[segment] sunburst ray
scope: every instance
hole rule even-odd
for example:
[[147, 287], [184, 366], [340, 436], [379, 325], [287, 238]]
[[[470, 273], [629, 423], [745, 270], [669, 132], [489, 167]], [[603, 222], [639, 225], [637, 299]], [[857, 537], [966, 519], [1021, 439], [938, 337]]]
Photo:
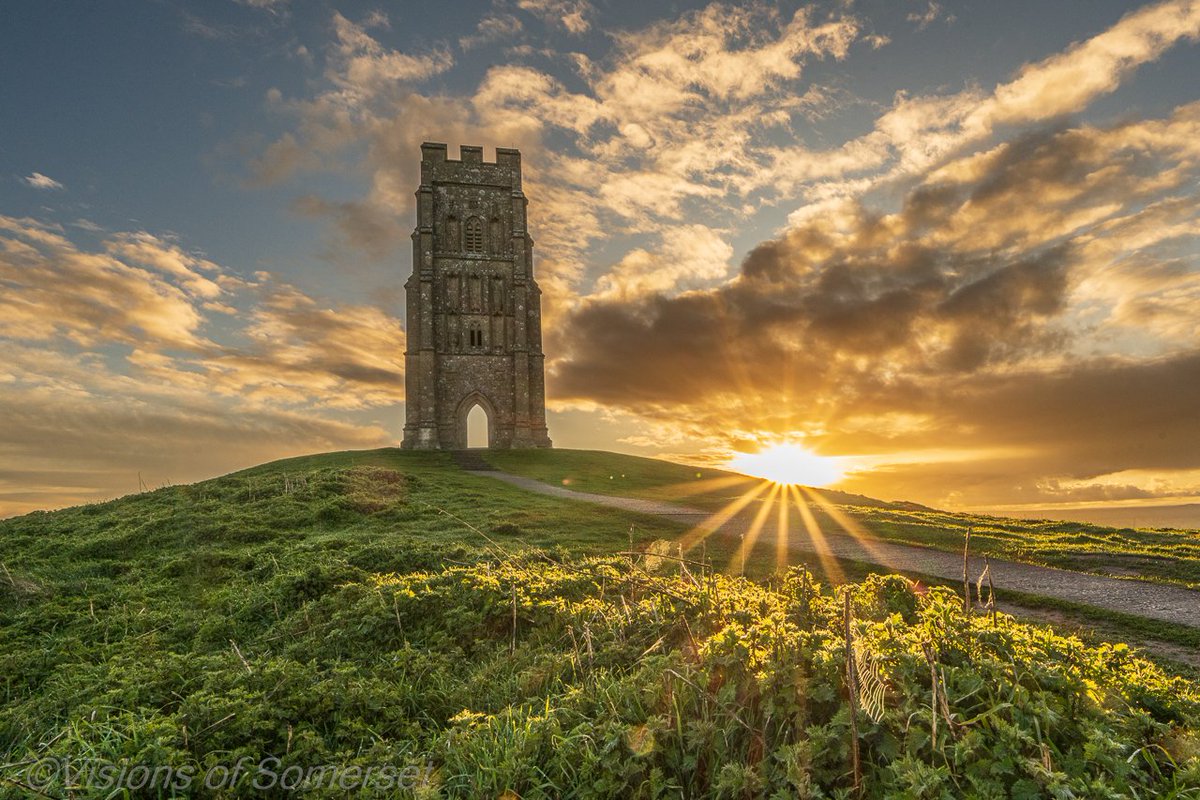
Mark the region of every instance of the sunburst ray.
[[876, 545], [876, 539], [859, 523], [847, 515], [815, 489], [810, 487], [804, 487], [804, 492], [840, 527], [856, 541], [871, 557], [877, 563], [887, 565], [886, 560], [881, 551]]
[[714, 532], [723, 526], [738, 513], [769, 488], [771, 484], [764, 481], [735, 499], [718, 511], [688, 531], [680, 538], [679, 542], [684, 552], [689, 551]]
[[777, 484], [771, 486], [770, 490], [761, 505], [749, 527], [744, 534], [737, 552], [731, 559], [726, 571], [731, 573], [736, 566], [740, 574], [744, 574], [744, 568], [748, 556], [753, 553], [756, 542], [774, 504], [783, 487]]
[[787, 501], [789, 492], [785, 490], [779, 503], [776, 545], [776, 571], [786, 569], [789, 558], [790, 523], [788, 510], [790, 505]]
[[845, 583], [845, 575], [836, 558], [832, 553], [824, 534], [807, 503], [801, 494], [800, 488], [794, 485], [789, 487], [812, 546], [813, 551], [817, 556], [826, 575], [832, 583]]
[[736, 486], [757, 483], [759, 479], [741, 475], [728, 475], [718, 477], [688, 481], [656, 487], [652, 490], [654, 495], [666, 498], [680, 498], [709, 493]]

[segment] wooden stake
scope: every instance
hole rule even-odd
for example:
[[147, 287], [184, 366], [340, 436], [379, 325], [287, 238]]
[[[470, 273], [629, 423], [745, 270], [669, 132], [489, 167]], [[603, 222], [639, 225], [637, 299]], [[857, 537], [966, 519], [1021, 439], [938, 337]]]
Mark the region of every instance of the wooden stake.
[[987, 606], [990, 612], [991, 618], [991, 622], [993, 629], [997, 623], [997, 613], [995, 603], [995, 595], [994, 586], [990, 569], [990, 562], [985, 554], [985, 570], [988, 580], [989, 593]]
[[969, 577], [969, 546], [972, 527], [968, 526], [964, 542], [963, 559], [963, 577], [964, 599], [963, 604], [964, 613], [968, 615], [971, 613], [971, 593]]
[[928, 662], [931, 678], [931, 748], [933, 752], [937, 753], [938, 711], [938, 679], [934, 657], [930, 645], [922, 643], [923, 650]]
[[247, 660], [246, 660], [237, 644], [234, 640], [230, 639], [229, 641], [234, 651], [248, 673], [252, 674], [253, 670]]
[[852, 626], [851, 590], [847, 587], [844, 592], [844, 631], [846, 646], [846, 667], [850, 708], [851, 750], [853, 774], [853, 789], [856, 794], [861, 794], [862, 786], [861, 762], [857, 721], [858, 709], [858, 679], [857, 668], [854, 657], [854, 648]]

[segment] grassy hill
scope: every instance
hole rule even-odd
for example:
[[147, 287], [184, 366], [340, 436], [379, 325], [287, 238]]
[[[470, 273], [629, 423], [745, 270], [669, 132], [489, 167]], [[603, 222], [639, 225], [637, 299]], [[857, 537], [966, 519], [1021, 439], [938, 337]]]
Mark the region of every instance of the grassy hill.
[[[1002, 616], [965, 615], [952, 592], [938, 588], [916, 593], [906, 580], [876, 576], [838, 593], [801, 567], [756, 583], [675, 558], [667, 546], [683, 529], [656, 519], [532, 494], [455, 469], [446, 455], [379, 451], [295, 458], [189, 486], [170, 487], [105, 503], [0, 522], [0, 797], [108, 797], [116, 786], [135, 786], [129, 796], [287, 796], [286, 781], [307, 775], [306, 797], [394, 796], [397, 771], [420, 777], [411, 797], [849, 797], [857, 781], [868, 797], [1195, 796], [1200, 783], [1200, 686], [1140, 658], [1123, 645], [1095, 646]], [[506, 467], [600, 492], [603, 456], [565, 452], [569, 476], [543, 454], [492, 454]], [[614, 491], [665, 492], [685, 469], [609, 456]], [[239, 763], [251, 765], [213, 790], [203, 780]], [[149, 789], [137, 767], [174, 780], [174, 789]], [[859, 677], [851, 690], [846, 656]], [[902, 513], [884, 506], [854, 513]]]

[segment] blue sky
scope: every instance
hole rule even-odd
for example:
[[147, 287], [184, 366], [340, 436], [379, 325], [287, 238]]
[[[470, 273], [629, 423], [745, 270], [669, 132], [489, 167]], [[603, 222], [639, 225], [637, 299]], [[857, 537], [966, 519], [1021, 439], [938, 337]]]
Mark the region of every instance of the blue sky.
[[849, 489], [959, 507], [1178, 502], [1200, 494], [1199, 434], [1168, 403], [1147, 417], [1131, 397], [1087, 408], [1088, 387], [1144, 381], [1184, 405], [1196, 398], [1197, 227], [1195, 130], [1200, 12], [1195, 2], [673, 4], [524, 0], [484, 3], [160, 2], [7, 3], [0, 32], [0, 285], [0, 406], [0, 514], [111, 496], [150, 482], [191, 480], [286, 454], [394, 443], [403, 424], [403, 282], [412, 266], [407, 244], [420, 140], [520, 147], [525, 158], [539, 278], [545, 292], [551, 430], [557, 444], [707, 460], [786, 439], [845, 461]]

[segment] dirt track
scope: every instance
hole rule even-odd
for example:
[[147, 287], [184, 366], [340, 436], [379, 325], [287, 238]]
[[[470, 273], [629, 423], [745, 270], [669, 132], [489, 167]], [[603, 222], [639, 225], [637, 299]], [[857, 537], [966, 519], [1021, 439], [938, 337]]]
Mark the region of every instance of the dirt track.
[[[998, 593], [1003, 589], [1085, 604], [1093, 607], [1200, 629], [1200, 591], [1136, 580], [1108, 577], [1016, 562], [991, 559], [992, 579]], [[875, 564], [900, 572], [914, 572], [952, 580], [962, 580], [962, 555], [913, 546], [876, 541], [869, 542], [867, 547], [849, 535], [825, 530], [824, 537], [827, 551], [837, 557]], [[691, 526], [698, 525], [711, 516], [709, 512], [663, 502], [579, 492], [542, 483], [534, 479], [496, 471], [480, 473], [529, 491], [657, 516]], [[792, 514], [789, 540], [791, 549], [803, 552], [819, 552], [796, 514]], [[739, 537], [750, 525], [752, 512], [746, 511], [721, 526], [721, 535]], [[976, 577], [984, 565], [978, 557], [972, 564], [972, 575]]]

